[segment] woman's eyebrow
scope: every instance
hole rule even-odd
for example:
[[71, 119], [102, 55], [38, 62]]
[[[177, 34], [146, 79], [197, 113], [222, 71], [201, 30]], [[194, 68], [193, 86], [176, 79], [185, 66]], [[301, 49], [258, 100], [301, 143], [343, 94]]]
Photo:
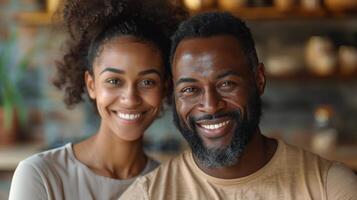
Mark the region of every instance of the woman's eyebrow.
[[142, 75], [153, 74], [151, 73], [157, 74], [160, 78], [161, 76], [161, 74], [158, 70], [154, 69], [147, 69], [149, 70], [145, 70], [138, 73], [138, 75]]
[[102, 71], [100, 74], [101, 74], [108, 71], [111, 72], [122, 74], [126, 73], [122, 70], [116, 68], [108, 67], [103, 70]]

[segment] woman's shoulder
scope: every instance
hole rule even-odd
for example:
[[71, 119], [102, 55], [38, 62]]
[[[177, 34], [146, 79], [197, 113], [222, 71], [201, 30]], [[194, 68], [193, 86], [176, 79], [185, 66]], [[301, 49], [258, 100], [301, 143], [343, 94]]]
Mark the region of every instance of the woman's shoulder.
[[57, 148], [56, 148], [44, 151], [31, 156], [23, 160], [19, 163], [19, 166], [28, 166], [34, 168], [38, 170], [54, 167], [54, 166], [61, 167], [61, 168], [66, 166], [65, 165], [73, 164], [74, 160], [73, 159], [72, 145], [73, 144], [69, 143], [65, 145]]

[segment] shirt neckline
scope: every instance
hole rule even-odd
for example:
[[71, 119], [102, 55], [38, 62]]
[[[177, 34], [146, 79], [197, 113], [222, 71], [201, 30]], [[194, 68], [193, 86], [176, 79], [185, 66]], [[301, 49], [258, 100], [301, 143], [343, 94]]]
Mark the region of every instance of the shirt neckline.
[[132, 182], [137, 178], [144, 175], [149, 171], [151, 166], [152, 166], [154, 161], [148, 157], [148, 159], [145, 167], [137, 176], [127, 179], [116, 179], [105, 176], [100, 175], [94, 172], [86, 165], [80, 161], [75, 157], [73, 149], [73, 144], [71, 143], [69, 143], [65, 145], [65, 147], [70, 157], [75, 163], [77, 165], [87, 172], [93, 176], [97, 178], [106, 180], [107, 181], [122, 183], [130, 183]]

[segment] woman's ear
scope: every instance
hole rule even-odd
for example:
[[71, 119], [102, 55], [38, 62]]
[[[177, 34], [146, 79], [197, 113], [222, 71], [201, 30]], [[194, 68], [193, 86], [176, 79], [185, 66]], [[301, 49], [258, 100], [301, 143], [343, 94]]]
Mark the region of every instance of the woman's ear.
[[95, 93], [95, 89], [94, 78], [87, 70], [85, 73], [85, 81], [87, 90], [89, 95], [91, 99], [96, 99]]
[[259, 63], [259, 64], [256, 70], [255, 75], [255, 79], [257, 88], [259, 92], [259, 95], [263, 95], [265, 88], [266, 82], [265, 71], [265, 67], [263, 63]]

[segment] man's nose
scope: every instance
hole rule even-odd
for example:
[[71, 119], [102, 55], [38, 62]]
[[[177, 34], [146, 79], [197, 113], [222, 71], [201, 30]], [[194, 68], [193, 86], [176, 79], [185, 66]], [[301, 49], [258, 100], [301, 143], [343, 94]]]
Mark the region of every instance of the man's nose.
[[223, 107], [223, 102], [220, 95], [219, 95], [215, 89], [215, 88], [210, 87], [206, 89], [202, 97], [200, 105], [200, 111], [209, 114], [214, 114], [221, 110]]

